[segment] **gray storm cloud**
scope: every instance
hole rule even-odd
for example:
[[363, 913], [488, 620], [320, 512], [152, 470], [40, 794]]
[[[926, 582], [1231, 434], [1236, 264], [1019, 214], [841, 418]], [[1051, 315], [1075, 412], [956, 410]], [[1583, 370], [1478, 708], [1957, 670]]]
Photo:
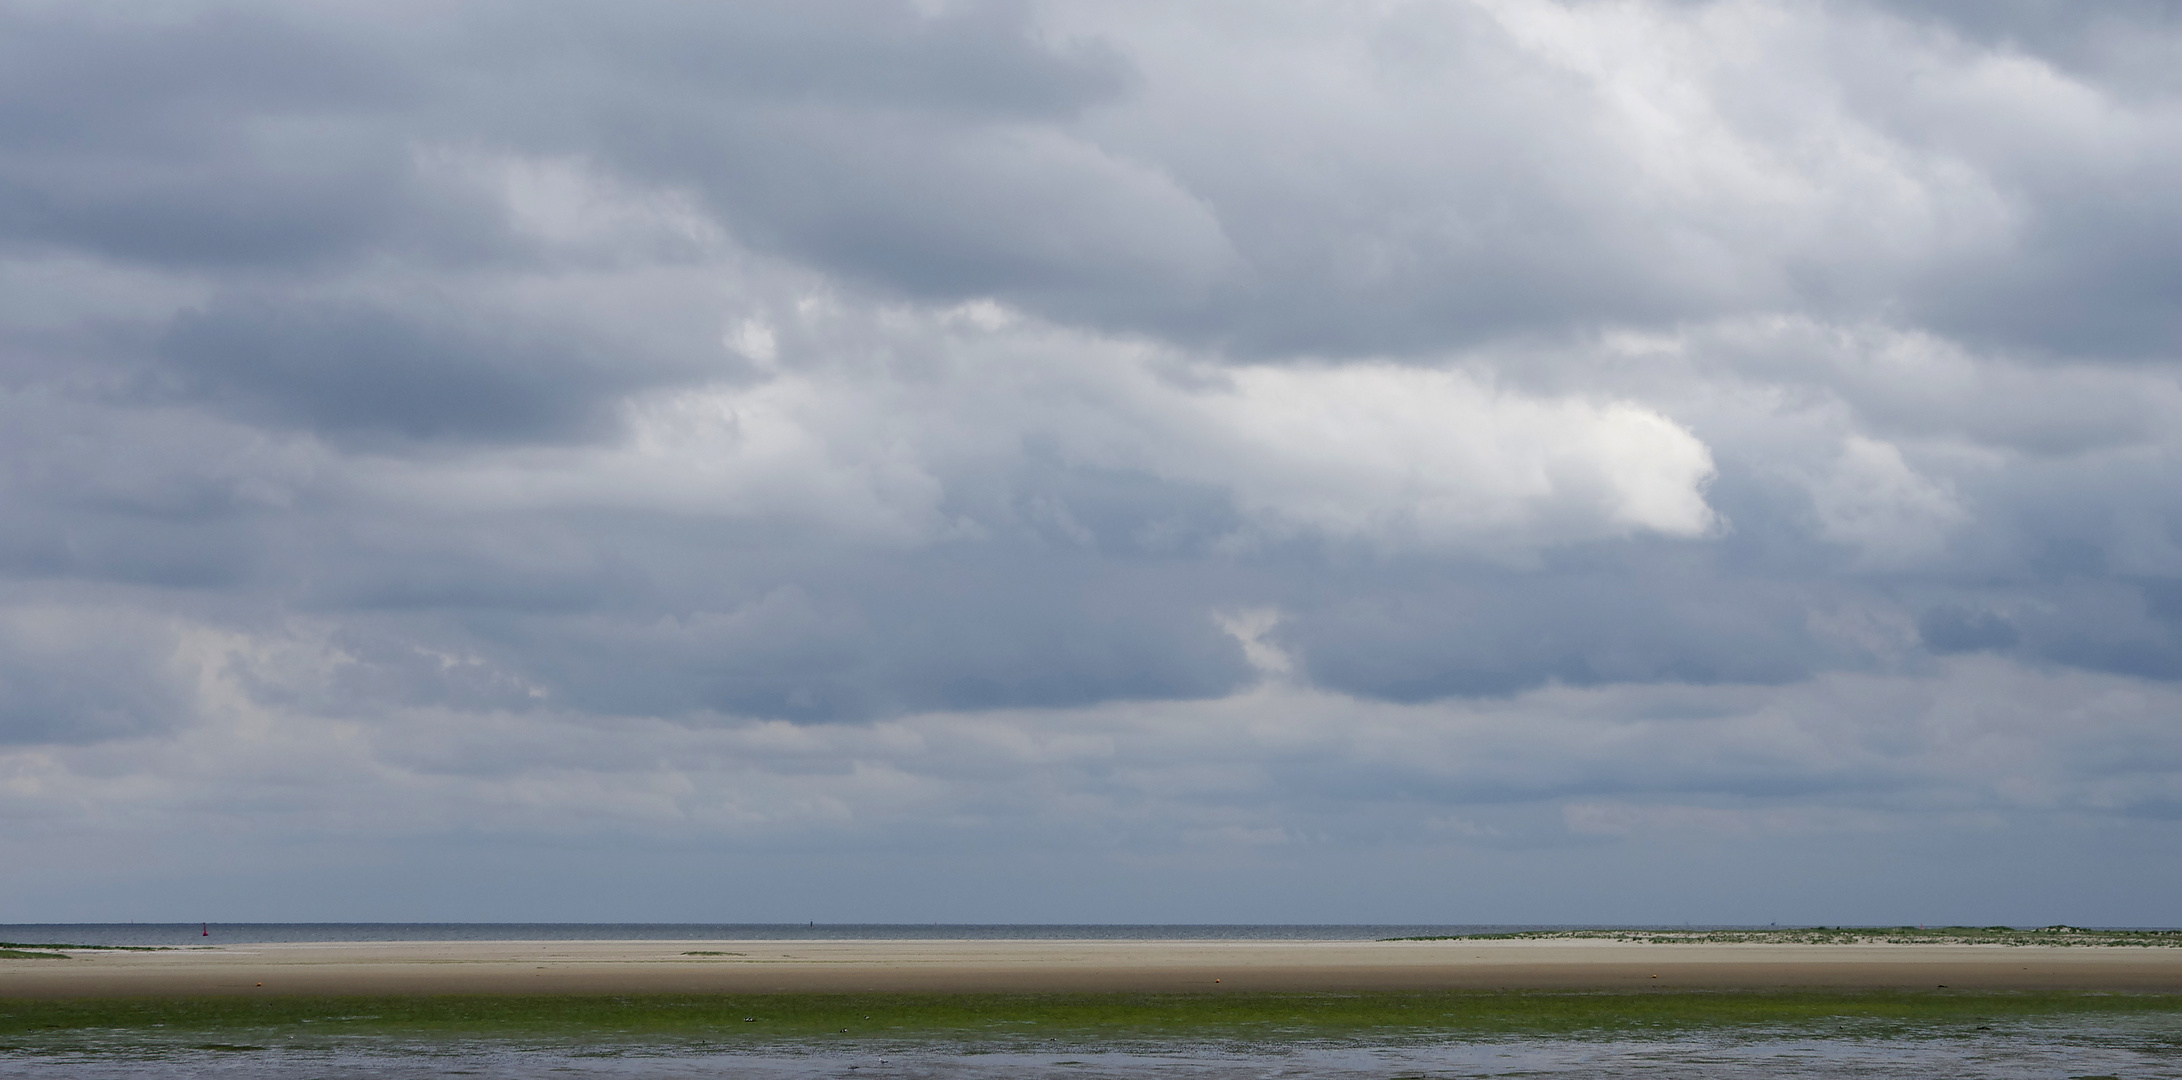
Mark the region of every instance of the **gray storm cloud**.
[[[259, 917], [1085, 918], [1562, 920], [1978, 918], [2167, 923], [2175, 871], [2097, 872], [2174, 843], [2182, 799], [2182, 500], [2179, 496], [2182, 20], [2171, 3], [1441, 0], [1378, 4], [896, 3], [374, 5], [61, 5], [0, 2], [0, 817], [9, 823], [0, 917], [150, 917], [115, 894], [223, 904], [291, 858], [321, 873], [251, 900]], [[645, 874], [690, 852], [761, 868], [777, 891], [678, 868], [648, 908], [514, 863], [542, 846], [577, 874]], [[2046, 884], [1995, 900], [2002, 860], [2036, 848]], [[1567, 898], [1605, 866], [1632, 873], [1625, 906]], [[1221, 906], [1215, 873], [1293, 897]], [[199, 834], [235, 838], [203, 873]], [[860, 865], [903, 882], [874, 900]]]

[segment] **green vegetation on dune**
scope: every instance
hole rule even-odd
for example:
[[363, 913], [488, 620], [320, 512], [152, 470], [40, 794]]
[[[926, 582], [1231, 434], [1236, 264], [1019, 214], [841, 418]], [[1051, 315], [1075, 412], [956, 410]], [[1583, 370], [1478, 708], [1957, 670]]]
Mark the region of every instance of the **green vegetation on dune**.
[[2087, 947], [2182, 947], [2182, 930], [2126, 930], [2088, 929], [2059, 925], [2039, 928], [1989, 927], [1816, 927], [1682, 930], [1664, 929], [1597, 929], [1533, 931], [1497, 934], [1390, 938], [1386, 941], [1497, 940], [1588, 940], [1651, 944], [1964, 944], [2033, 945]]
[[1698, 1029], [1791, 1027], [1876, 1033], [1969, 1027], [2006, 1020], [2107, 1015], [2182, 1017], [2182, 995], [1926, 993], [1514, 993], [1434, 992], [1341, 994], [1117, 994], [1011, 995], [966, 994], [302, 997], [82, 1000], [0, 1000], [0, 1038], [248, 1036], [255, 1041], [288, 1037], [388, 1036], [481, 1038], [581, 1038], [617, 1041], [696, 1040], [727, 1045], [861, 1040], [975, 1043], [1195, 1040], [1266, 1042], [1281, 1040], [1455, 1038], [1519, 1035], [1662, 1034]]

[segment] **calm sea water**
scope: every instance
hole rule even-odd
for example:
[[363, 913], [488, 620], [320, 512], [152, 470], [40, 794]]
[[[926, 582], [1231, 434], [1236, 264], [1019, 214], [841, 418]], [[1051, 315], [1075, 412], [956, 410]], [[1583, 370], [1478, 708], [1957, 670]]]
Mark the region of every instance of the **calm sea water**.
[[1127, 941], [1372, 940], [1400, 937], [1455, 936], [1553, 930], [1754, 930], [1768, 927], [1741, 925], [1669, 925], [1289, 924], [964, 924], [672, 923], [146, 923], [0, 924], [0, 942], [99, 945], [184, 945], [285, 942], [579, 940], [1107, 940]]
[[0, 924], [0, 941], [97, 945], [174, 945], [285, 942], [576, 940], [1145, 940], [1374, 940], [1393, 937], [1487, 934], [1534, 930], [1599, 929], [1603, 927], [1448, 925], [1347, 925], [839, 924], [535, 923], [130, 923], [122, 924]]
[[2182, 1046], [2170, 1024], [2100, 1021], [2090, 1026], [2018, 1025], [1999, 1031], [1914, 1037], [1865, 1038], [1770, 1032], [1636, 1039], [1530, 1038], [1407, 1044], [1397, 1046], [1311, 1045], [1261, 1049], [1173, 1044], [1129, 1049], [1049, 1047], [984, 1052], [882, 1047], [745, 1052], [695, 1046], [547, 1046], [476, 1042], [362, 1042], [340, 1045], [76, 1048], [43, 1052], [25, 1045], [0, 1049], [0, 1077], [80, 1077], [89, 1080], [159, 1080], [376, 1077], [609, 1078], [652, 1080], [711, 1077], [787, 1080], [1329, 1080], [1552, 1077], [1645, 1080], [1830, 1080], [1848, 1077], [2004, 1080], [2118, 1079], [2167, 1080], [2182, 1078]]

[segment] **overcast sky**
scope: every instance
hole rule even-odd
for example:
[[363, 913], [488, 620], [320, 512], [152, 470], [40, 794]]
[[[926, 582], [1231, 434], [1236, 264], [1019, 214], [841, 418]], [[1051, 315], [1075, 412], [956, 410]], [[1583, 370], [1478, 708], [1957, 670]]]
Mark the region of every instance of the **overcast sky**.
[[0, 921], [272, 919], [1383, 922], [1983, 922], [2182, 925], [2182, 4], [2166, 0], [1255, 0], [303, 3], [0, 0]]

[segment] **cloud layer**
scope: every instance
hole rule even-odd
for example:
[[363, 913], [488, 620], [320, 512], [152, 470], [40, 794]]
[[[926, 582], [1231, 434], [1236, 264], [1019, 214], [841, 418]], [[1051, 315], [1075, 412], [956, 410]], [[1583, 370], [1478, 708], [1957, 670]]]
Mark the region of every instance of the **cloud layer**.
[[[1038, 3], [478, 5], [451, 19], [369, 4], [59, 5], [0, 3], [0, 811], [8, 860], [40, 871], [0, 887], [0, 920], [189, 917], [1606, 921], [1939, 919], [2167, 923], [2182, 791], [2181, 425], [2181, 25], [2170, 5], [1630, 0], [1167, 5]], [[583, 884], [636, 874], [660, 883], [646, 899]]]

